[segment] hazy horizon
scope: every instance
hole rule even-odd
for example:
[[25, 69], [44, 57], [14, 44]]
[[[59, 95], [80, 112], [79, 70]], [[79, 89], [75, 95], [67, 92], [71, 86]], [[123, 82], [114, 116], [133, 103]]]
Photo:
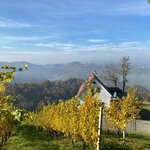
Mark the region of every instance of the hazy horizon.
[[[11, 64], [15, 65], [16, 64], [17, 66], [17, 62], [19, 65], [25, 64], [24, 65], [26, 64], [31, 65], [29, 64], [36, 65], [43, 65], [41, 66], [50, 65], [62, 65], [69, 64], [78, 63], [82, 65], [91, 64], [96, 65], [100, 65], [104, 66], [106, 65], [110, 65], [114, 64], [115, 65], [119, 65], [121, 61], [121, 59], [120, 59], [116, 61], [111, 61], [95, 62], [89, 62], [88, 60], [88, 62], [72, 61], [68, 62], [52, 63], [39, 63], [27, 61], [0, 61], [0, 63], [1, 65], [6, 64]], [[133, 68], [133, 66], [136, 67], [136, 66], [143, 67], [150, 68], [149, 64], [145, 63], [147, 64], [142, 63], [144, 64], [140, 63], [137, 63], [133, 62], [130, 58], [130, 64]]]

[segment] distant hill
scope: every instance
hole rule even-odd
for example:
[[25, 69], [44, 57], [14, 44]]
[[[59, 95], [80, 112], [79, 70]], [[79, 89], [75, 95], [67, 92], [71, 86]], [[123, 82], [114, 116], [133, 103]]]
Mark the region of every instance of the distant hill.
[[[102, 72], [105, 67], [105, 65], [97, 64], [87, 64], [89, 63], [83, 64], [78, 62], [74, 62], [65, 64], [53, 64], [41, 65], [33, 64], [26, 62], [14, 62], [10, 63], [6, 62], [0, 62], [0, 66], [4, 65], [5, 64], [9, 64], [13, 66], [16, 65], [19, 67], [25, 65], [23, 64], [28, 64], [30, 68], [28, 71], [20, 72], [18, 72], [16, 73], [14, 82], [29, 83], [40, 83], [44, 80], [65, 80], [71, 77], [74, 78], [83, 78], [83, 79], [87, 78], [88, 74], [96, 70], [99, 76], [100, 75], [101, 77], [102, 73]], [[149, 89], [150, 89], [150, 81], [149, 83], [150, 77], [150, 67], [136, 66], [132, 66], [132, 69], [128, 77], [128, 80], [131, 85], [137, 84], [135, 85], [141, 85]]]

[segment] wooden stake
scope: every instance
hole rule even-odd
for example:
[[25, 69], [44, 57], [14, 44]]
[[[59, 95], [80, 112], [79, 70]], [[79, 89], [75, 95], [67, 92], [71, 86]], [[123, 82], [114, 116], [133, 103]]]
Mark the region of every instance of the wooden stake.
[[101, 148], [101, 139], [102, 131], [102, 127], [103, 113], [104, 103], [102, 103], [101, 107], [100, 105], [99, 116], [98, 129], [98, 137], [97, 146], [97, 150], [100, 150]]

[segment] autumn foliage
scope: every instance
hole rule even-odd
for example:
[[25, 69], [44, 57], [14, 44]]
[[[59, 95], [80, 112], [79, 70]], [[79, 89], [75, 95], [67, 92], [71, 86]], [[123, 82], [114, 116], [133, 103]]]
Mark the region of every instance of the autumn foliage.
[[11, 67], [8, 65], [4, 65], [6, 66], [0, 67], [0, 138], [3, 138], [9, 132], [10, 132], [17, 122], [18, 120], [19, 122], [20, 114], [19, 112], [11, 102], [13, 99], [14, 98], [10, 95], [8, 95], [4, 92], [6, 92], [6, 85], [14, 79], [14, 74], [16, 70], [16, 67]]
[[89, 90], [86, 96], [84, 96], [84, 102], [82, 105], [80, 102], [78, 98], [79, 97], [74, 97], [70, 100], [64, 101], [61, 100], [58, 104], [54, 104], [46, 106], [38, 112], [29, 114], [26, 120], [28, 124], [31, 124], [36, 126], [41, 127], [46, 131], [52, 133], [50, 134], [58, 133], [62, 133], [72, 139], [73, 143], [78, 140], [81, 140], [85, 144], [96, 146], [96, 144], [98, 136], [97, 132], [98, 128], [98, 116], [100, 104], [100, 102], [97, 98], [92, 96], [92, 92]]
[[14, 97], [10, 95], [6, 92], [6, 87], [14, 78], [14, 73], [17, 71], [23, 71], [24, 69], [28, 69], [28, 65], [25, 65], [24, 68], [16, 68], [16, 66], [12, 66], [14, 67], [7, 65], [0, 67], [0, 138], [1, 140], [0, 149], [2, 148], [3, 150], [3, 147], [11, 133], [11, 132], [15, 126], [17, 126], [20, 121], [21, 115], [20, 111], [22, 110], [16, 108], [13, 104], [12, 102], [14, 99]]
[[[141, 117], [139, 115], [141, 108], [141, 104], [137, 95], [137, 90], [134, 88], [132, 87], [128, 89], [127, 96], [123, 97], [122, 99], [112, 100], [110, 104], [110, 108], [109, 106], [105, 111], [107, 123], [109, 127], [114, 128], [121, 131], [125, 132], [125, 129], [128, 123], [134, 121], [134, 119]], [[122, 137], [125, 138], [125, 135]]]

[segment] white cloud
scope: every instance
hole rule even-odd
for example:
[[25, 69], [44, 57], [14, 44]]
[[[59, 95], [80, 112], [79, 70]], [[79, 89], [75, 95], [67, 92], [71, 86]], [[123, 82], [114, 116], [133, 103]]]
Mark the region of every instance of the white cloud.
[[127, 45], [131, 45], [140, 44], [142, 42], [134, 41], [131, 41], [127, 42], [123, 42], [120, 44]]
[[0, 17], [0, 28], [25, 28], [38, 26], [40, 25], [35, 25], [27, 23], [22, 22], [18, 22], [11, 19]]
[[141, 0], [137, 1], [130, 1], [129, 3], [123, 2], [125, 3], [120, 3], [117, 8], [111, 11], [119, 14], [126, 14], [141, 15], [150, 15], [150, 4], [146, 1], [148, 0], [144, 1]]
[[60, 43], [57, 42], [53, 43], [39, 43], [35, 44], [35, 46], [44, 47], [74, 47], [75, 45], [74, 44], [66, 43]]
[[15, 41], [35, 41], [42, 40], [50, 38], [49, 36], [0, 36], [0, 40], [4, 40]]
[[149, 51], [150, 49], [150, 44], [146, 43], [148, 42], [142, 42], [144, 43], [137, 41], [131, 41], [127, 42], [123, 42], [115, 44], [116, 43], [92, 43], [88, 45], [85, 44], [85, 45], [65, 43], [57, 43], [59, 42], [51, 43], [39, 43], [35, 44], [35, 47], [39, 47], [48, 51], [53, 52], [57, 51], [57, 53], [63, 52], [66, 53], [81, 53], [85, 52], [90, 53], [96, 52], [94, 53], [107, 52], [124, 52], [139, 51], [137, 52], [144, 51]]
[[1, 49], [15, 49], [15, 47], [9, 46], [0, 46]]
[[[10, 49], [9, 50], [9, 45], [7, 50], [3, 49], [1, 50], [0, 48], [1, 53], [0, 58], [1, 61], [28, 61], [34, 63], [44, 64], [49, 63], [65, 63], [73, 61], [90, 62], [94, 62], [99, 61], [103, 62], [110, 61], [115, 61], [121, 57], [125, 55], [127, 55], [135, 58], [136, 60], [136, 57], [140, 57], [142, 61], [143, 60], [148, 60], [150, 53], [150, 43], [144, 42], [143, 43], [138, 41], [131, 41], [127, 42], [113, 43], [100, 44], [96, 44], [84, 45], [68, 43], [60, 43], [56, 42], [52, 43], [39, 43], [35, 44], [32, 48], [30, 46], [26, 51], [24, 47], [23, 50], [19, 48], [14, 49], [16, 50]], [[7, 47], [4, 46], [6, 49]]]
[[88, 42], [95, 43], [100, 43], [107, 42], [109, 40], [105, 39], [88, 39]]
[[40, 47], [48, 47], [49, 48], [54, 47], [54, 44], [50, 44], [40, 43], [36, 43], [35, 46]]
[[34, 45], [37, 47], [38, 47], [46, 49], [50, 51], [56, 52], [55, 51], [58, 53], [63, 52], [71, 53], [74, 52], [72, 53], [76, 52], [76, 47], [77, 49], [78, 45], [76, 45], [69, 43], [60, 43], [57, 42], [53, 43], [38, 43]]
[[137, 41], [131, 41], [129, 42], [122, 42], [118, 44], [118, 47], [127, 47], [138, 46], [142, 45], [142, 43]]
[[72, 58], [72, 61], [79, 61], [78, 57], [79, 58], [80, 58], [84, 56], [85, 60], [85, 61], [92, 60], [96, 60], [99, 56], [103, 56], [103, 59], [105, 56], [105, 59], [110, 58], [110, 60], [112, 55], [119, 57], [123, 55], [136, 56], [140, 55], [144, 57], [144, 54], [148, 56], [149, 56], [150, 52], [150, 43], [145, 42], [133, 41], [126, 42], [114, 43], [104, 43], [106, 44], [100, 43], [92, 43], [88, 45], [67, 43], [61, 43], [57, 42], [49, 43], [37, 43], [33, 45], [27, 45], [24, 47], [19, 47], [19, 46], [13, 49], [12, 50], [10, 46], [5, 45], [0, 47], [1, 54], [0, 58], [2, 62], [5, 58], [5, 61], [14, 61], [18, 60], [19, 61], [24, 60], [36, 63], [39, 61], [43, 61], [43, 63], [50, 61], [48, 60], [53, 60], [55, 63], [60, 62], [63, 60], [65, 62], [70, 61]]

